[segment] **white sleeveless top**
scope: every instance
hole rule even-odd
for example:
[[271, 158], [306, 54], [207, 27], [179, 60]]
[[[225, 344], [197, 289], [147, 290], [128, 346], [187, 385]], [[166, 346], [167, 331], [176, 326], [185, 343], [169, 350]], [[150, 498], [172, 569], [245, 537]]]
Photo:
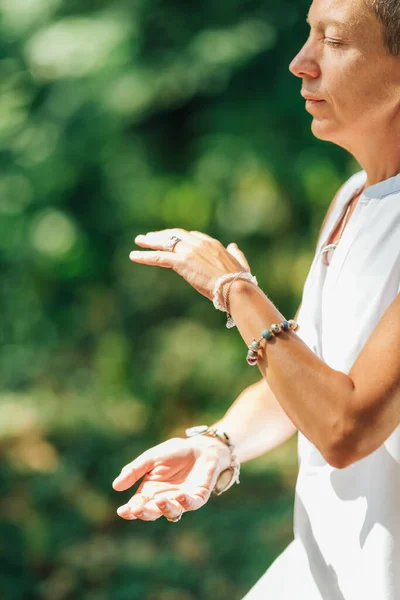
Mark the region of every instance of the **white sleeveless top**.
[[[299, 431], [298, 438], [299, 472], [296, 488], [294, 520], [294, 540], [246, 596], [246, 600], [400, 600], [400, 425], [381, 447], [367, 457], [343, 469], [336, 469], [328, 464], [314, 445]], [[329, 266], [324, 265], [320, 253], [339, 221], [349, 199], [366, 181], [365, 171], [353, 176], [343, 187], [318, 241], [316, 253], [304, 286], [301, 311], [298, 316], [300, 327], [297, 333], [312, 350], [333, 369], [348, 373], [364, 345], [386, 310], [400, 291], [400, 175], [367, 188], [362, 194], [347, 225]]]

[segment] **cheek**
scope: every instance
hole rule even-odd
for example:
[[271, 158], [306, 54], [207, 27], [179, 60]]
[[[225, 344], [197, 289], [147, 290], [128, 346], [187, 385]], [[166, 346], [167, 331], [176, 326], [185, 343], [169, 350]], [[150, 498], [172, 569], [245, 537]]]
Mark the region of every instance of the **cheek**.
[[325, 82], [327, 87], [327, 92], [331, 102], [334, 111], [338, 119], [347, 121], [349, 125], [353, 122], [356, 123], [368, 113], [374, 112], [380, 108], [384, 95], [379, 88], [382, 88], [382, 79], [380, 73], [378, 78], [370, 71], [370, 66], [366, 64], [365, 60], [349, 60], [340, 65], [326, 74]]
[[321, 67], [322, 75], [320, 89], [328, 103], [326, 109], [314, 114], [312, 125], [312, 132], [317, 138], [333, 142], [344, 147], [348, 147], [349, 136], [370, 134], [373, 130], [380, 131], [388, 125], [400, 109], [400, 103], [399, 84], [393, 79], [393, 71], [379, 60], [368, 60], [359, 54], [350, 53], [346, 55], [336, 55], [334, 61], [331, 54]]

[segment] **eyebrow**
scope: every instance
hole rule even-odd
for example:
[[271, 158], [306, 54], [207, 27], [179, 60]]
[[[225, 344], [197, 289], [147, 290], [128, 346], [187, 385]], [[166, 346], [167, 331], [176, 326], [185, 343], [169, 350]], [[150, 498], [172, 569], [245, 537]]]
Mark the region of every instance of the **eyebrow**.
[[[347, 23], [333, 19], [330, 19], [326, 21], [319, 21], [315, 24], [318, 29], [322, 29], [328, 26], [329, 25], [333, 25], [343, 29], [347, 31], [354, 31], [354, 27]], [[307, 16], [306, 20], [307, 24], [311, 27], [311, 22], [310, 24], [309, 16]]]

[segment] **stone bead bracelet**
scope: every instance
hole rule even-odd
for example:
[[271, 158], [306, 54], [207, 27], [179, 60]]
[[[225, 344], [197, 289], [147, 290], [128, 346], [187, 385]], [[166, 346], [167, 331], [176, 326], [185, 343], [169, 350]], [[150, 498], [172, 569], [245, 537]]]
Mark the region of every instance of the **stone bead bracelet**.
[[268, 341], [273, 337], [278, 335], [283, 331], [287, 331], [291, 330], [295, 331], [299, 328], [299, 324], [295, 320], [291, 320], [287, 321], [285, 320], [280, 323], [271, 325], [270, 329], [263, 330], [261, 336], [258, 340], [254, 339], [248, 347], [247, 359], [247, 363], [251, 366], [255, 366], [257, 364], [258, 356], [258, 352], [260, 348], [261, 343], [264, 339]]

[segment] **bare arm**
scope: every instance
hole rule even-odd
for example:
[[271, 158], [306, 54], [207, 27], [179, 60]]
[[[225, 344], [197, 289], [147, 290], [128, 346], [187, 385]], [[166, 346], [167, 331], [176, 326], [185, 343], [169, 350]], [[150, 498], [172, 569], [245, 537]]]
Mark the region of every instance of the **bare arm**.
[[[230, 408], [222, 419], [213, 425], [228, 433], [234, 442], [237, 455], [240, 462], [245, 462], [268, 452], [286, 441], [296, 433], [298, 429], [287, 415], [280, 405], [266, 380], [262, 380], [244, 390]], [[320, 229], [319, 236], [320, 236], [337, 200], [339, 192], [333, 198]], [[297, 320], [301, 304], [294, 318]]]
[[228, 433], [234, 443], [236, 453], [240, 462], [245, 462], [262, 455], [278, 446], [290, 438], [297, 430], [278, 403], [272, 391], [265, 380], [261, 380], [243, 391], [221, 420], [214, 425]]
[[[223, 418], [213, 425], [229, 434], [234, 444], [239, 461], [244, 462], [260, 456], [277, 447], [286, 441], [296, 433], [298, 429], [289, 418], [277, 400], [265, 378], [244, 390], [229, 409]], [[331, 203], [321, 226], [318, 237], [320, 236], [337, 200], [338, 192]], [[297, 320], [301, 305], [300, 305], [294, 318]], [[239, 257], [242, 261], [244, 257]]]
[[[124, 467], [113, 483], [114, 489], [120, 491], [126, 490], [143, 477], [143, 481], [130, 501], [118, 509], [118, 514], [125, 519], [139, 519], [151, 521], [163, 516], [172, 519], [178, 518], [182, 511], [196, 510], [207, 502], [219, 474], [231, 464], [231, 455], [227, 446], [212, 438], [205, 436], [198, 436], [188, 439], [172, 439], [148, 450]], [[231, 436], [240, 462], [244, 462], [262, 455], [290, 438], [296, 431], [296, 427], [281, 407], [267, 382], [264, 379], [244, 390], [217, 425]], [[249, 266], [242, 252], [237, 247], [231, 249], [245, 268]]]
[[[250, 386], [242, 392], [221, 420], [214, 424], [220, 429], [227, 432], [235, 446], [236, 453], [240, 462], [245, 462], [262, 455], [275, 448], [286, 441], [297, 432], [297, 429], [281, 407], [274, 394], [266, 381], [262, 380]], [[295, 316], [297, 317], [300, 310], [300, 306]]]
[[[230, 449], [224, 444], [210, 436], [196, 436], [191, 438], [173, 438], [146, 451], [122, 469], [121, 473], [113, 482], [114, 490], [121, 491], [128, 489], [142, 477], [144, 478], [137, 491], [128, 503], [119, 507], [118, 515], [127, 520], [136, 519], [151, 521], [163, 516], [173, 519], [178, 517], [181, 511], [196, 510], [207, 502], [221, 472], [230, 467], [232, 458]], [[243, 391], [224, 416], [216, 425], [222, 430], [228, 433], [234, 443], [237, 456], [241, 463], [262, 455], [287, 440], [296, 432], [296, 428], [283, 411], [267, 383], [263, 379]]]

